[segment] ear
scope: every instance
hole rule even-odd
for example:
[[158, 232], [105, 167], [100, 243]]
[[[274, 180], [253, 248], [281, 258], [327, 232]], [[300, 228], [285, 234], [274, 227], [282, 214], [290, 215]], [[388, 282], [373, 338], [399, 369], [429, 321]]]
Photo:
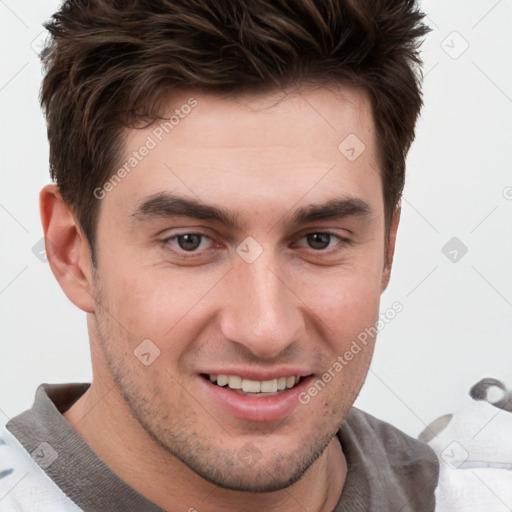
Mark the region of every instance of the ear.
[[44, 187], [40, 193], [40, 211], [45, 239], [46, 254], [52, 271], [64, 292], [70, 301], [85, 312], [94, 312], [94, 300], [92, 296], [92, 266], [90, 248], [87, 240], [70, 209], [61, 196], [58, 187], [52, 184]]
[[395, 210], [391, 223], [389, 233], [385, 264], [382, 277], [381, 292], [384, 292], [388, 285], [390, 278], [394, 254], [397, 231], [400, 219], [401, 209], [400, 205], [398, 205]]

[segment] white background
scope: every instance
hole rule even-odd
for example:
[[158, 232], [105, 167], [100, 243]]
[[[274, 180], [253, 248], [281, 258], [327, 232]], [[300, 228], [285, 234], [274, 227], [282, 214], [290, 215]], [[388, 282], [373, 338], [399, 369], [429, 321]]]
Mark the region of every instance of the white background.
[[[398, 300], [405, 309], [381, 332], [369, 376], [356, 405], [416, 436], [432, 419], [454, 410], [473, 384], [485, 376], [500, 378], [512, 387], [512, 30], [512, 0], [424, 0], [423, 8], [433, 29], [423, 46], [425, 105], [408, 162], [408, 174], [391, 285], [382, 297], [382, 311]], [[37, 193], [49, 180], [45, 124], [37, 101], [42, 71], [36, 53], [40, 42], [41, 24], [58, 8], [57, 0], [1, 1], [0, 6], [0, 116], [1, 170], [0, 209], [1, 237], [0, 304], [0, 423], [30, 406], [38, 383], [90, 381], [91, 375], [85, 315], [66, 299], [48, 267], [33, 254], [32, 247], [42, 238]], [[466, 245], [468, 252], [454, 264], [442, 253], [442, 247], [454, 236]]]

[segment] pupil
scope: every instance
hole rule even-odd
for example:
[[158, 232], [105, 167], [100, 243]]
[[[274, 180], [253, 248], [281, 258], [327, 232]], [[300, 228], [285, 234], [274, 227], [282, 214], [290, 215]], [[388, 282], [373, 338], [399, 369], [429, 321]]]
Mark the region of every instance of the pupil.
[[311, 247], [315, 249], [325, 249], [329, 245], [330, 239], [330, 235], [326, 233], [315, 233], [308, 235], [308, 242]]
[[189, 251], [196, 249], [200, 244], [201, 239], [200, 235], [189, 234], [179, 236], [178, 241], [180, 248], [184, 250]]

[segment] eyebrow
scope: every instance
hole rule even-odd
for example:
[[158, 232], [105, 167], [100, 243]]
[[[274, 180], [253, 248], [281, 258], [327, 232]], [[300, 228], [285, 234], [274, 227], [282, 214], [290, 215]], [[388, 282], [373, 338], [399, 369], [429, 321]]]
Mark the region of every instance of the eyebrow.
[[[187, 217], [220, 223], [232, 229], [244, 229], [245, 224], [239, 224], [238, 215], [218, 207], [206, 204], [194, 199], [186, 198], [167, 193], [157, 193], [145, 199], [135, 211], [132, 216], [140, 220], [161, 219], [175, 217]], [[334, 198], [322, 204], [312, 204], [298, 209], [291, 217], [289, 222], [293, 225], [297, 225], [326, 220], [339, 220], [343, 218], [359, 216], [369, 216], [372, 212], [370, 205], [361, 198]]]

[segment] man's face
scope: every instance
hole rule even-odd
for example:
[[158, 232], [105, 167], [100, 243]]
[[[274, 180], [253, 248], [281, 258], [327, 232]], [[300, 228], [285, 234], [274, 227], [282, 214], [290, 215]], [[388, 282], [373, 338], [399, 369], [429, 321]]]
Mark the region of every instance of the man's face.
[[[94, 293], [100, 302], [90, 323], [94, 358], [107, 361], [108, 365], [98, 365], [103, 379], [113, 378], [135, 417], [152, 437], [201, 476], [225, 488], [258, 491], [281, 489], [299, 478], [331, 441], [360, 390], [370, 362], [374, 340], [369, 340], [351, 360], [336, 364], [360, 333], [377, 322], [385, 259], [384, 207], [376, 148], [376, 138], [369, 102], [363, 93], [343, 87], [338, 93], [323, 88], [285, 96], [281, 93], [233, 99], [202, 93], [176, 93], [169, 105], [169, 117], [178, 109], [182, 115], [165, 133], [159, 122], [148, 128], [130, 131], [120, 168], [137, 151], [137, 162], [125, 168], [130, 170], [101, 200], [96, 244], [97, 269]], [[310, 394], [309, 390], [330, 368], [331, 378]]]

